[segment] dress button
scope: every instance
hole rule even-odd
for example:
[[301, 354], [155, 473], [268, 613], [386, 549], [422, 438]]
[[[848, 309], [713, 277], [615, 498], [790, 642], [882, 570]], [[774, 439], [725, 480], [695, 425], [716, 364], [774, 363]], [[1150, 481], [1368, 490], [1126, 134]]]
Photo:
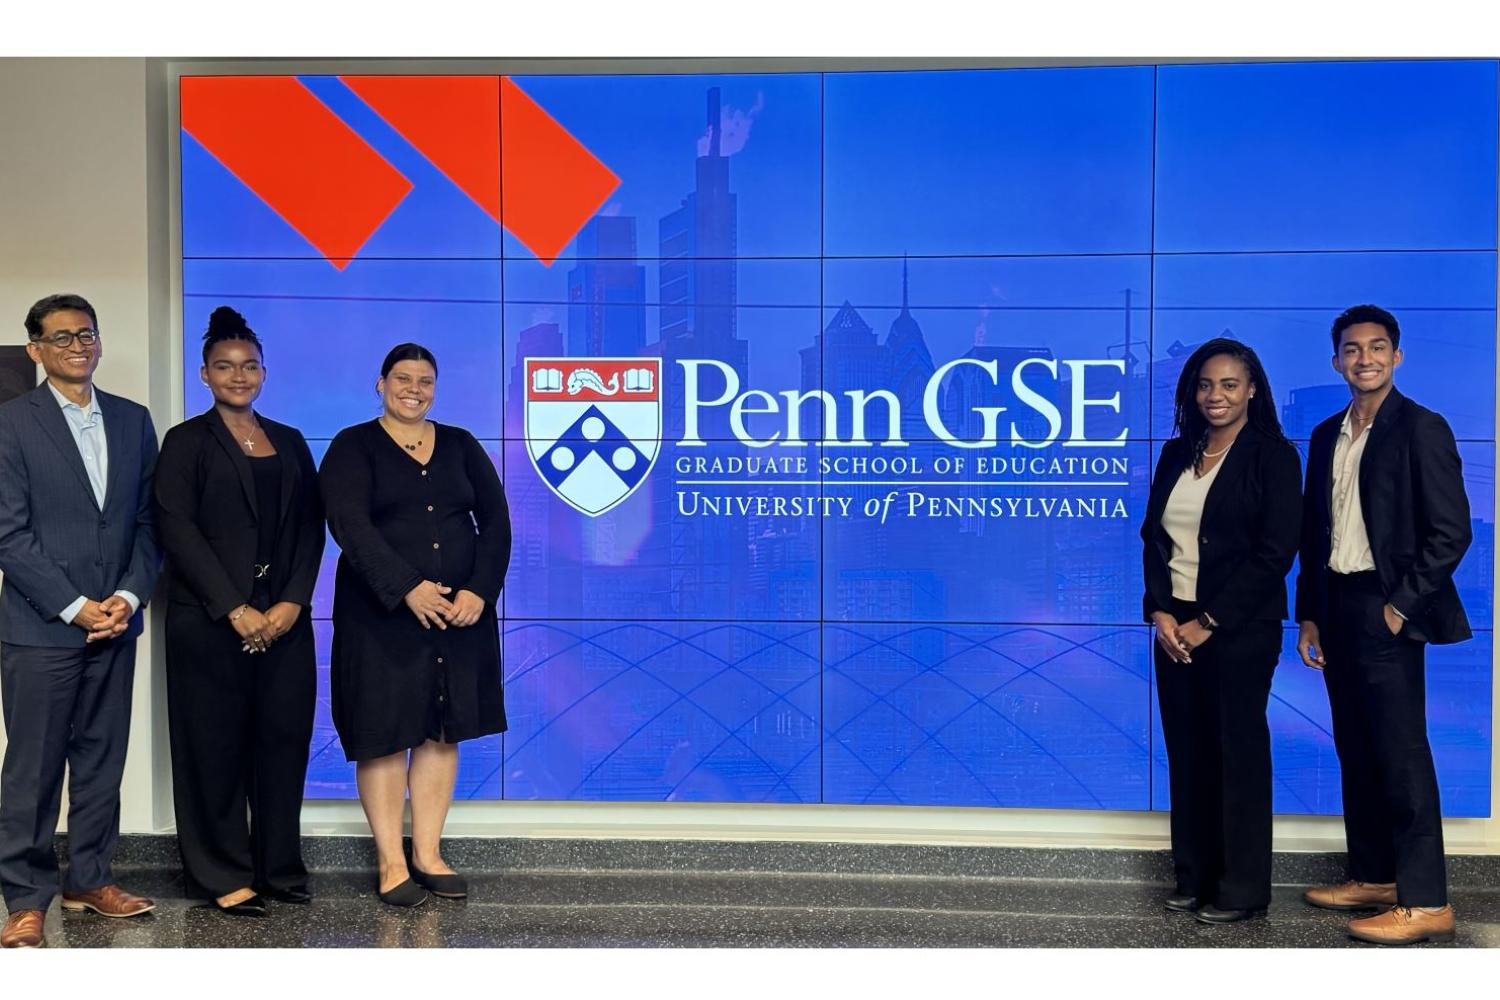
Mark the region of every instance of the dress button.
[[429, 513], [434, 511], [434, 506], [432, 505], [427, 505], [426, 509]]
[[440, 656], [439, 658], [438, 656], [436, 662], [440, 665], [444, 663], [444, 658]]
[[427, 474], [427, 470], [423, 469], [420, 474], [422, 477], [426, 477], [428, 473]]
[[436, 550], [440, 548], [440, 543], [434, 542], [432, 546], [432, 548]]

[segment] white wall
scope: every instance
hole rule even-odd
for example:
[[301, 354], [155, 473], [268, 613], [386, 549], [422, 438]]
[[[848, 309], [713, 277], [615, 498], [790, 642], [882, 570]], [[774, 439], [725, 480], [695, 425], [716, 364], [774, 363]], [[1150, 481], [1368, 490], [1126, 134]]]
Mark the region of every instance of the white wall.
[[[165, 62], [139, 59], [0, 59], [0, 299], [0, 343], [24, 342], [21, 319], [31, 302], [49, 292], [73, 289], [98, 307], [107, 348], [97, 377], [101, 387], [149, 403], [160, 433], [181, 417], [179, 343], [181, 322], [171, 175], [175, 161], [175, 89]], [[1038, 810], [740, 805], [460, 802], [451, 815], [449, 829], [453, 835], [562, 836], [679, 836], [1165, 847], [1168, 833], [1165, 814]], [[172, 822], [158, 619], [148, 610], [148, 633], [139, 646], [134, 723], [123, 796], [122, 826], [128, 833], [169, 830]], [[1343, 844], [1340, 821], [1329, 817], [1283, 817], [1275, 822], [1278, 849], [1339, 850]], [[1446, 821], [1449, 851], [1500, 854], [1500, 818]], [[314, 802], [303, 813], [309, 833], [360, 833], [366, 830], [357, 803]], [[287, 72], [288, 65], [219, 65], [219, 71]], [[513, 64], [467, 64], [465, 72], [515, 72]], [[373, 64], [369, 71], [419, 72], [433, 66]], [[552, 62], [548, 72], [588, 71], [590, 64]], [[1492, 792], [1492, 816], [1500, 813], [1499, 781]], [[216, 64], [194, 63], [198, 73]], [[1500, 775], [1500, 751], [1491, 766]]]
[[[170, 222], [165, 206], [165, 66], [138, 59], [0, 59], [0, 272], [0, 343], [25, 343], [22, 321], [29, 306], [44, 294], [70, 290], [86, 296], [98, 311], [104, 350], [96, 381], [106, 390], [150, 404], [160, 431], [166, 425], [175, 377], [166, 367], [170, 342], [166, 235]], [[155, 767], [167, 759], [156, 699], [161, 690], [158, 628], [149, 630], [139, 643], [132, 736], [122, 797], [122, 825], [129, 830], [153, 830], [162, 818], [156, 796]]]

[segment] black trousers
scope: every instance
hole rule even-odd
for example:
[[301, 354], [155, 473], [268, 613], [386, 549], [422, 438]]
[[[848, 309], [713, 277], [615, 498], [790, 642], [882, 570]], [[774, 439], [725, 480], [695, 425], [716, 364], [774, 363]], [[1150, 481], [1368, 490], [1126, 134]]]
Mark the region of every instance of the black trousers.
[[[1170, 661], [1159, 645], [1155, 647], [1158, 695], [1169, 766], [1171, 803], [1170, 823], [1174, 865], [1178, 890], [1226, 909], [1261, 909], [1270, 904], [1272, 808], [1270, 735], [1266, 715], [1272, 679], [1283, 641], [1280, 621], [1252, 622], [1234, 632], [1219, 632], [1192, 653], [1191, 664]], [[1189, 621], [1199, 613], [1196, 606], [1174, 601], [1173, 613], [1179, 621]]]
[[1382, 617], [1386, 598], [1374, 571], [1345, 575], [1329, 573], [1329, 619], [1321, 632], [1326, 666], [1323, 672], [1330, 700], [1335, 745], [1340, 762], [1350, 878], [1368, 882], [1395, 883], [1401, 906], [1439, 907], [1447, 904], [1446, 876], [1438, 784], [1426, 730], [1425, 643], [1391, 634]]
[[288, 889], [305, 887], [308, 876], [300, 852], [300, 816], [316, 697], [315, 656], [311, 624], [305, 613], [290, 632], [260, 654], [243, 653], [239, 637], [227, 622], [210, 620], [200, 609], [173, 604], [167, 613], [166, 652], [170, 737], [178, 840], [190, 895], [205, 898], [223, 896], [243, 887]]
[[118, 840], [121, 783], [129, 733], [135, 650], [134, 639], [98, 642], [79, 649], [0, 645], [0, 700], [8, 742], [0, 775], [0, 883], [8, 910], [46, 909], [59, 888], [59, 866], [53, 846], [66, 766], [70, 801], [68, 819], [69, 863], [65, 887], [70, 893], [91, 890], [112, 883], [111, 864]]

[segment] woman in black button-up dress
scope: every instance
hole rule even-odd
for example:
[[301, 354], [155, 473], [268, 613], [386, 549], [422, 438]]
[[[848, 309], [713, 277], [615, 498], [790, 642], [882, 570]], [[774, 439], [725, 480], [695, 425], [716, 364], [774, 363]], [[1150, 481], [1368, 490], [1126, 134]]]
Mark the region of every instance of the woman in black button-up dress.
[[[502, 485], [487, 454], [467, 430], [425, 420], [436, 390], [437, 362], [424, 347], [403, 343], [387, 354], [377, 386], [384, 408], [379, 419], [344, 429], [332, 441], [321, 466], [320, 477], [330, 529], [342, 550], [336, 573], [331, 668], [333, 719], [348, 759], [357, 762], [358, 790], [378, 848], [380, 898], [396, 905], [416, 905], [427, 898], [420, 885], [444, 896], [464, 896], [467, 887], [440, 858], [439, 841], [457, 773], [457, 742], [505, 731], [496, 608], [510, 556], [511, 538], [508, 509]], [[408, 787], [412, 806], [412, 856], [409, 865], [402, 848], [402, 816]]]

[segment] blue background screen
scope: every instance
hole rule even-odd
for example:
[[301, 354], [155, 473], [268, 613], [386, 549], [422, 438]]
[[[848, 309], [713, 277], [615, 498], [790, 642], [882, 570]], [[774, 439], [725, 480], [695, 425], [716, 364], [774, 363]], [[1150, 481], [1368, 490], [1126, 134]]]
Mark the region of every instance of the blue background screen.
[[[1140, 521], [1183, 361], [1194, 346], [1220, 334], [1247, 341], [1263, 358], [1287, 434], [1299, 445], [1349, 398], [1330, 362], [1329, 324], [1348, 305], [1373, 300], [1403, 321], [1401, 390], [1445, 415], [1459, 440], [1476, 539], [1456, 577], [1476, 638], [1428, 651], [1430, 731], [1447, 815], [1487, 815], [1490, 801], [1497, 205], [1497, 62], [1321, 63], [873, 73], [422, 78], [421, 86], [329, 76], [281, 78], [276, 91], [185, 77], [181, 175], [187, 413], [207, 408], [196, 339], [216, 305], [237, 307], [266, 342], [269, 378], [258, 408], [303, 430], [318, 458], [339, 428], [376, 417], [378, 361], [397, 341], [423, 342], [442, 364], [434, 419], [468, 427], [487, 447], [510, 497], [515, 545], [501, 609], [509, 733], [464, 745], [457, 795], [470, 798], [903, 804], [1147, 810], [1169, 807], [1151, 667], [1152, 634], [1140, 617]], [[656, 430], [631, 440], [654, 463], [635, 489], [595, 517], [537, 473], [554, 442], [524, 359], [554, 358], [565, 375], [593, 359], [661, 359]], [[1290, 625], [1270, 704], [1278, 812], [1338, 812], [1338, 772], [1322, 678], [1298, 662]], [[327, 666], [334, 547], [314, 604], [322, 685], [307, 795], [352, 798], [355, 785], [329, 719]], [[296, 159], [277, 159], [278, 143], [327, 156], [348, 208], [299, 193]], [[327, 247], [353, 227], [356, 250], [334, 258]]]

